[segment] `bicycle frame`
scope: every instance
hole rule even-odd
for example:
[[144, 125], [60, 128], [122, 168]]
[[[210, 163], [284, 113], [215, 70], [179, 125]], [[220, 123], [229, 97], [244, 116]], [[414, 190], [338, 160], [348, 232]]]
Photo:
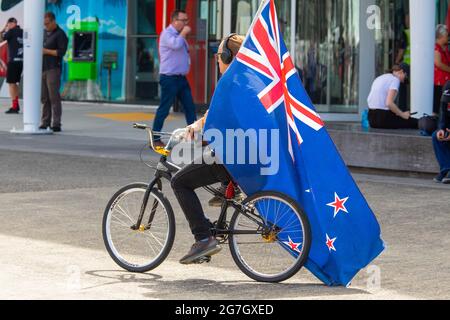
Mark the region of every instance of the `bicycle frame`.
[[[221, 198], [222, 204], [219, 219], [216, 226], [213, 231], [216, 236], [227, 236], [231, 234], [263, 234], [263, 232], [267, 232], [268, 226], [265, 226], [264, 221], [258, 221], [257, 217], [247, 206], [232, 199], [228, 199], [218, 190], [210, 186], [206, 186], [202, 188], [214, 196]], [[177, 173], [181, 168], [167, 160], [167, 155], [162, 155], [156, 169], [155, 175], [150, 182], [144, 195], [144, 197], [137, 223], [131, 228], [134, 230], [138, 230], [142, 223], [143, 217], [147, 207], [149, 198], [152, 190], [157, 186], [158, 190], [162, 190], [162, 179], [165, 179], [170, 182], [172, 178], [173, 174]], [[229, 230], [226, 224], [227, 220], [227, 213], [229, 206], [240, 212], [249, 219], [256, 223], [259, 227], [257, 231], [235, 230]], [[151, 224], [155, 215], [158, 202], [155, 198], [152, 207], [147, 225], [144, 227], [146, 231], [151, 228]], [[153, 132], [144, 125], [135, 124], [134, 127], [140, 129], [145, 129], [148, 133], [150, 142], [149, 145], [153, 150], [157, 151], [153, 145]]]

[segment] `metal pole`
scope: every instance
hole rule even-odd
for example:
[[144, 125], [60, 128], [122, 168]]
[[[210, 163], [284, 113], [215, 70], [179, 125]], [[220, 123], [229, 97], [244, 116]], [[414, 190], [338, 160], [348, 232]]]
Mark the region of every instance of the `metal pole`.
[[410, 0], [411, 43], [411, 112], [418, 112], [419, 117], [425, 113], [430, 115], [433, 109], [434, 57], [435, 33], [435, 19], [436, 9], [434, 1]]
[[223, 17], [224, 15], [223, 24], [223, 33], [222, 37], [224, 37], [230, 34], [232, 29], [231, 25], [232, 9], [232, 5], [231, 1], [227, 0], [225, 0], [223, 4]]
[[20, 131], [13, 129], [11, 133], [40, 134], [50, 132], [46, 130], [39, 130], [40, 120], [41, 98], [42, 74], [42, 63], [43, 57], [42, 53], [43, 47], [43, 19], [45, 11], [45, 0], [24, 0], [24, 87], [23, 94], [24, 102], [23, 121], [24, 129]]
[[291, 28], [290, 41], [291, 48], [290, 52], [291, 56], [295, 66], [296, 62], [296, 30], [296, 19], [297, 15], [296, 8], [296, 0], [291, 0], [291, 9], [290, 7], [291, 14], [291, 18], [290, 16], [291, 21], [290, 30]]
[[369, 95], [373, 81], [375, 80], [376, 72], [375, 66], [376, 56], [376, 43], [375, 34], [377, 25], [368, 27], [368, 22], [369, 14], [373, 14], [373, 12], [367, 9], [377, 4], [375, 0], [362, 0], [360, 3], [360, 19], [359, 23], [360, 29], [360, 43], [359, 66], [360, 64], [359, 73], [359, 106], [358, 113], [360, 118], [365, 109], [367, 109], [367, 99]]

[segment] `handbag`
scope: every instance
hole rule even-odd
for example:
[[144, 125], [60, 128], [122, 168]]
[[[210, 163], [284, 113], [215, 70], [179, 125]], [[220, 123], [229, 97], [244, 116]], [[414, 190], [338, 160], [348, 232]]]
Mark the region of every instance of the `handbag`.
[[419, 128], [421, 135], [428, 136], [430, 136], [437, 130], [438, 126], [438, 120], [439, 120], [437, 116], [424, 115], [423, 117], [419, 119]]

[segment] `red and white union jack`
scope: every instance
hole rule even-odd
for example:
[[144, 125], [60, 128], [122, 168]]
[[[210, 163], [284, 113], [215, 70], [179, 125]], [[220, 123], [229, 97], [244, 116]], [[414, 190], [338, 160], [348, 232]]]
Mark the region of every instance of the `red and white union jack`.
[[[241, 63], [245, 65], [271, 80], [271, 83], [258, 94], [258, 97], [268, 113], [274, 112], [278, 107], [284, 103], [288, 124], [296, 135], [299, 145], [304, 142], [295, 122], [295, 118], [317, 131], [323, 128], [324, 124], [317, 113], [296, 98], [289, 89], [287, 81], [291, 76], [297, 76], [295, 67], [288, 51], [282, 55], [281, 43], [282, 39], [279, 32], [277, 15], [274, 1], [271, 0], [266, 2], [250, 31], [249, 36], [259, 52], [259, 53], [242, 46], [236, 58]], [[289, 151], [293, 159], [292, 142], [289, 134]], [[269, 11], [269, 22], [264, 18], [262, 13], [268, 9]]]

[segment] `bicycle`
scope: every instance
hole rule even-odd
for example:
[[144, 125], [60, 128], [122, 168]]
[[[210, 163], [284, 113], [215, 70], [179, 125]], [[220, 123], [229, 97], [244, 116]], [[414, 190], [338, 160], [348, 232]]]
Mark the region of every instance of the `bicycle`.
[[[214, 196], [220, 197], [222, 203], [219, 219], [212, 224], [211, 232], [221, 244], [228, 243], [233, 260], [242, 272], [252, 279], [261, 282], [280, 282], [288, 279], [297, 273], [303, 266], [309, 254], [311, 242], [311, 232], [307, 216], [295, 201], [282, 193], [267, 191], [257, 193], [242, 201], [234, 200], [235, 183], [231, 182], [225, 194], [210, 185], [203, 188]], [[173, 246], [175, 234], [175, 217], [171, 204], [162, 192], [162, 178], [170, 181], [173, 175], [181, 168], [170, 162], [169, 155], [174, 146], [181, 141], [184, 129], [177, 130], [172, 133], [154, 132], [145, 125], [135, 123], [133, 128], [145, 130], [148, 135], [148, 147], [161, 156], [152, 179], [149, 183], [133, 183], [122, 188], [113, 195], [104, 212], [102, 230], [105, 246], [112, 259], [121, 267], [131, 272], [145, 272], [155, 269], [166, 259]], [[153, 145], [153, 135], [170, 136], [169, 142], [164, 149]], [[194, 261], [199, 264], [211, 261], [211, 257], [202, 257]], [[230, 208], [235, 210], [229, 222], [227, 217]]]

